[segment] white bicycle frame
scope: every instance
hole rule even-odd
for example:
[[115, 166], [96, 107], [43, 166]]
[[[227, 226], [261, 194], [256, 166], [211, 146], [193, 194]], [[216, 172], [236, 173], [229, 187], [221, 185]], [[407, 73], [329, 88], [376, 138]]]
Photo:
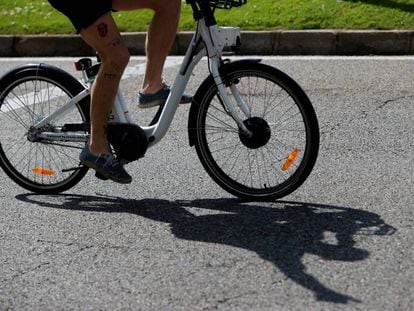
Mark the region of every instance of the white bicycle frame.
[[[197, 29], [186, 52], [183, 62], [171, 88], [171, 91], [167, 99], [157, 123], [151, 126], [142, 126], [148, 140], [148, 147], [152, 146], [159, 142], [165, 135], [173, 119], [184, 91], [195, 67], [203, 57], [208, 55], [209, 59], [209, 68], [216, 84], [222, 101], [226, 109], [238, 125], [245, 133], [250, 134], [250, 132], [243, 123], [244, 118], [239, 117], [234, 105], [233, 98], [246, 118], [250, 117], [250, 108], [243, 100], [235, 85], [230, 86], [230, 92], [233, 96], [232, 98], [224, 85], [219, 72], [222, 54], [225, 47], [231, 47], [236, 45], [240, 39], [240, 29], [236, 27], [220, 27], [216, 25], [210, 26], [206, 26], [203, 18], [197, 22]], [[34, 128], [40, 129], [45, 125], [53, 123], [68, 112], [76, 108], [76, 104], [89, 95], [89, 88], [87, 88], [54, 112], [34, 125]], [[112, 110], [113, 120], [110, 122], [133, 123], [127, 112], [125, 100], [119, 89]], [[45, 140], [76, 141], [87, 141], [89, 135], [77, 133], [41, 132], [38, 136]], [[194, 56], [194, 52], [200, 39], [204, 42], [205, 46]]]

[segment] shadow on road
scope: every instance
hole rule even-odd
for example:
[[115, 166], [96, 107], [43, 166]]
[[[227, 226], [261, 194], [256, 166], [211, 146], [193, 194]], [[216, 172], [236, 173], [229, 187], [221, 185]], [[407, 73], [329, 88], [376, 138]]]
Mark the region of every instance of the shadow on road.
[[[358, 234], [375, 235], [392, 235], [396, 230], [391, 226], [386, 224], [378, 214], [351, 208], [299, 202], [280, 202], [261, 204], [252, 204], [233, 199], [209, 199], [186, 201], [172, 201], [153, 199], [135, 200], [116, 197], [100, 196], [67, 195], [51, 196], [28, 194], [15, 196], [19, 200], [35, 204], [43, 207], [94, 212], [117, 213], [128, 213], [156, 221], [170, 224], [172, 233], [179, 239], [215, 243], [237, 247], [255, 252], [262, 258], [272, 263], [291, 280], [313, 292], [318, 300], [344, 304], [350, 301], [359, 302], [359, 300], [330, 289], [313, 276], [306, 272], [306, 267], [301, 260], [304, 254], [314, 254], [325, 260], [353, 262], [366, 259], [369, 255], [368, 251], [356, 247], [353, 237]], [[325, 238], [328, 233], [335, 236], [334, 242]]]

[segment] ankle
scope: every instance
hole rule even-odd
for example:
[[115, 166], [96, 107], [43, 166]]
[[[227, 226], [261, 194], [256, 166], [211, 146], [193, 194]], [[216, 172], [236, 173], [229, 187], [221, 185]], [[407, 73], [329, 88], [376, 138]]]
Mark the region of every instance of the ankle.
[[89, 152], [93, 155], [97, 156], [101, 154], [109, 154], [111, 153], [109, 148], [110, 147], [106, 145], [100, 146], [96, 144], [89, 144], [88, 146]]
[[158, 83], [156, 84], [149, 84], [143, 85], [140, 92], [144, 94], [154, 94], [158, 92], [164, 87], [164, 83]]

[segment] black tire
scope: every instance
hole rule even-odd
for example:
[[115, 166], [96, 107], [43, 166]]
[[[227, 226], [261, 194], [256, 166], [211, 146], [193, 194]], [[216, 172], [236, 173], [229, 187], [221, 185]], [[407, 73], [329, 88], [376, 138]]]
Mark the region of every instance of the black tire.
[[[62, 192], [69, 189], [75, 185], [86, 175], [87, 168], [79, 164], [79, 154], [85, 143], [61, 142], [54, 144], [28, 141], [28, 133], [30, 126], [85, 89], [77, 80], [67, 73], [50, 65], [41, 64], [39, 65], [27, 65], [17, 68], [3, 76], [0, 80], [0, 165], [8, 176], [20, 186], [30, 191], [45, 194], [53, 194]], [[52, 128], [57, 131], [64, 123], [80, 123], [89, 121], [89, 96], [76, 105], [77, 107], [56, 124], [51, 124]]]
[[272, 200], [285, 196], [297, 189], [310, 174], [316, 161], [319, 147], [319, 129], [316, 115], [309, 99], [296, 82], [280, 71], [272, 67], [252, 61], [242, 61], [223, 66], [222, 73], [226, 85], [235, 84], [251, 110], [251, 114], [248, 118], [239, 110], [238, 115], [243, 117], [244, 122], [248, 128], [255, 131], [253, 138], [244, 137], [236, 123], [225, 110], [218, 95], [217, 89], [212, 78], [208, 78], [197, 93], [193, 105], [197, 106], [195, 130], [194, 143], [201, 162], [208, 173], [223, 189], [236, 196], [244, 199], [261, 201]]

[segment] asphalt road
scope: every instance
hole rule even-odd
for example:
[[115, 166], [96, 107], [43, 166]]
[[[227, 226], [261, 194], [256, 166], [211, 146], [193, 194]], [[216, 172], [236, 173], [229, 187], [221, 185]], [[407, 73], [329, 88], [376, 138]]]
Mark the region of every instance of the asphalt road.
[[[315, 169], [304, 185], [282, 201], [270, 203], [243, 203], [222, 190], [204, 172], [193, 149], [189, 147], [186, 130], [188, 107], [181, 107], [165, 140], [149, 151], [145, 158], [126, 167], [135, 180], [131, 185], [121, 185], [97, 180], [92, 173], [65, 194], [53, 196], [35, 196], [16, 185], [0, 171], [0, 310], [113, 309], [171, 310], [412, 310], [414, 306], [413, 230], [414, 214], [413, 184], [414, 168], [414, 57], [351, 58], [329, 57], [271, 57], [262, 61], [278, 67], [293, 77], [306, 90], [316, 109], [321, 127], [321, 150]], [[143, 72], [143, 58], [133, 58], [122, 86], [135, 119], [145, 123], [148, 112], [138, 111], [132, 103]], [[76, 75], [69, 59], [0, 59], [0, 73], [22, 63], [41, 61], [59, 65]], [[206, 74], [205, 66], [200, 66], [186, 91], [193, 92]], [[165, 79], [171, 81], [181, 58], [170, 58], [167, 64]]]

